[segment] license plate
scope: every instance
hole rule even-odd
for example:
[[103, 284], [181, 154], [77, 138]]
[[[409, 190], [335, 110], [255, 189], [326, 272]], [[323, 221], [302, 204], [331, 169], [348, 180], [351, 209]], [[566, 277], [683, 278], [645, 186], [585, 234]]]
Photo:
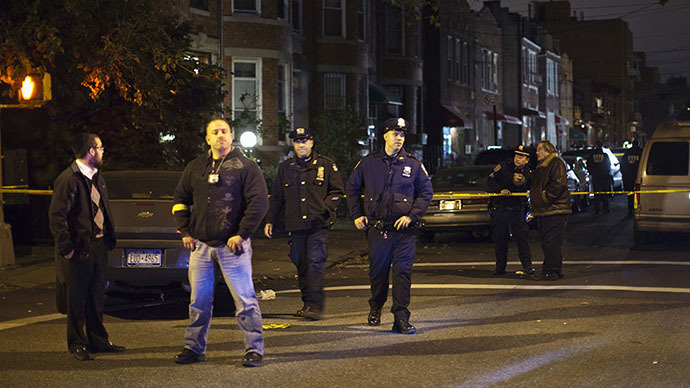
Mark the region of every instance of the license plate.
[[457, 200], [441, 200], [439, 204], [439, 209], [442, 210], [457, 210], [461, 209], [461, 201]]
[[132, 249], [126, 251], [127, 266], [152, 267], [161, 267], [162, 249]]

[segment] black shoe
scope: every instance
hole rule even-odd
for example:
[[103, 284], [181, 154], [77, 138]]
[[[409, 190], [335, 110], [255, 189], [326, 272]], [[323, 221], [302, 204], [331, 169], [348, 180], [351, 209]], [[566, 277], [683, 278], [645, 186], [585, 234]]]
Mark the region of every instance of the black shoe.
[[322, 310], [309, 307], [307, 307], [304, 311], [302, 316], [308, 320], [315, 321], [323, 319], [323, 315]]
[[537, 271], [533, 268], [531, 268], [524, 270], [520, 270], [516, 271], [516, 275], [521, 276], [533, 276], [536, 272]]
[[84, 345], [79, 347], [75, 348], [71, 353], [74, 358], [80, 361], [84, 361], [93, 360], [93, 358]]
[[543, 273], [539, 275], [535, 276], [535, 280], [542, 281], [555, 281], [561, 278], [563, 278], [563, 274], [561, 273], [554, 272], [551, 272], [547, 273]]
[[123, 346], [114, 345], [112, 342], [108, 342], [105, 346], [97, 347], [91, 349], [93, 353], [119, 353], [123, 352], [127, 349]]
[[298, 317], [303, 317], [305, 312], [305, 311], [309, 309], [309, 308], [306, 304], [294, 314]]
[[495, 269], [493, 273], [493, 274], [498, 276], [499, 275], [505, 275], [506, 273], [507, 272], [503, 269], [504, 270], [499, 269]]
[[205, 360], [205, 355], [195, 353], [189, 349], [185, 348], [179, 355], [176, 355], [174, 359], [176, 363], [181, 364], [188, 364], [201, 362]]
[[379, 326], [381, 321], [381, 309], [379, 308], [372, 307], [370, 310], [369, 314], [367, 319], [369, 326]]
[[242, 366], [247, 367], [257, 367], [261, 365], [262, 363], [263, 356], [253, 351], [250, 351], [245, 354], [242, 361]]
[[395, 332], [403, 334], [415, 334], [417, 329], [406, 320], [400, 319], [395, 322], [392, 328], [392, 331]]

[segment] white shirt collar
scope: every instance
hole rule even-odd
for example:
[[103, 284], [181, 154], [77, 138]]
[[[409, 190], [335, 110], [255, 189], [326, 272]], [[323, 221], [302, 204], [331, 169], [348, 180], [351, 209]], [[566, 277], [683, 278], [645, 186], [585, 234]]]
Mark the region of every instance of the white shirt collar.
[[92, 177], [98, 172], [98, 168], [92, 168], [87, 165], [79, 159], [76, 159], [76, 163], [81, 173], [90, 180], [94, 178]]

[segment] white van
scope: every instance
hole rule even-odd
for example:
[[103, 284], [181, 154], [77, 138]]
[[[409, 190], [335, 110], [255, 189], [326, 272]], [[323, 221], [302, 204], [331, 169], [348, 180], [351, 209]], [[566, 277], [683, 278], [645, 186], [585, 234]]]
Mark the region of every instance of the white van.
[[669, 122], [660, 124], [645, 145], [641, 158], [635, 186], [635, 191], [676, 190], [678, 192], [650, 193], [637, 193], [634, 220], [634, 243], [647, 243], [653, 235], [659, 232], [690, 232], [690, 121], [687, 122]]

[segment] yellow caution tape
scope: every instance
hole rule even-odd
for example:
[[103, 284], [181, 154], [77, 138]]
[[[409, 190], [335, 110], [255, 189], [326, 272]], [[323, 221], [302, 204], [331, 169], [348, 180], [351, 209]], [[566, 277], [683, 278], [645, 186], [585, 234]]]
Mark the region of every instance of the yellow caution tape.
[[264, 330], [277, 329], [282, 329], [289, 328], [291, 325], [288, 323], [284, 324], [263, 324], [262, 326]]

